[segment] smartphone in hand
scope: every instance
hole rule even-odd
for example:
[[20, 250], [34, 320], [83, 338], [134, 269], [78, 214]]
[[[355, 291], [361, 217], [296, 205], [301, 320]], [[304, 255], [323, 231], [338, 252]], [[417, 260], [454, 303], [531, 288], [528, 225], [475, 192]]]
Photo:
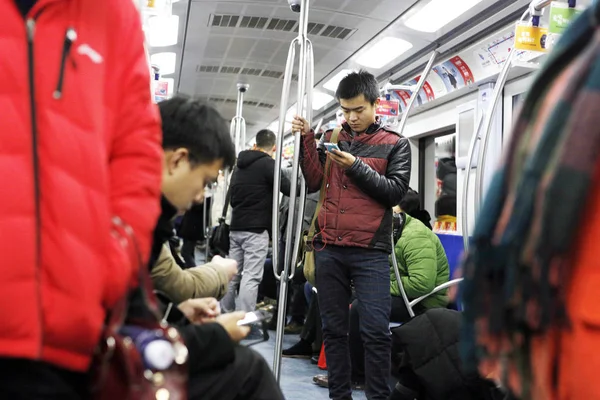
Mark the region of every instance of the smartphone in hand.
[[324, 143], [324, 145], [326, 148], [328, 152], [332, 152], [334, 150], [341, 151], [337, 144], [328, 142]]

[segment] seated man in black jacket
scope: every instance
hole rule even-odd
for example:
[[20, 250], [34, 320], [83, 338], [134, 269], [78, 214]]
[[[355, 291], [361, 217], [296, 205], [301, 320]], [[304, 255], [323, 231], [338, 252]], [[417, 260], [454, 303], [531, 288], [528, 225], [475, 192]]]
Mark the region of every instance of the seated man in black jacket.
[[[202, 202], [205, 186], [215, 181], [220, 170], [232, 166], [235, 159], [235, 152], [226, 122], [214, 108], [194, 100], [177, 97], [159, 104], [163, 127], [163, 151], [162, 212], [154, 232], [154, 239], [150, 261], [150, 270], [154, 266], [164, 245], [173, 234], [172, 220], [178, 212], [183, 212], [195, 202]], [[182, 302], [169, 319], [184, 321], [176, 324], [189, 350], [189, 399], [257, 399], [284, 399], [282, 394], [267, 364], [261, 356], [247, 348], [236, 344], [249, 333], [249, 328], [236, 325], [244, 316], [243, 312], [220, 315], [216, 299], [195, 299]], [[134, 297], [130, 306], [130, 315], [141, 311]], [[215, 318], [213, 322], [199, 324], [208, 318]]]

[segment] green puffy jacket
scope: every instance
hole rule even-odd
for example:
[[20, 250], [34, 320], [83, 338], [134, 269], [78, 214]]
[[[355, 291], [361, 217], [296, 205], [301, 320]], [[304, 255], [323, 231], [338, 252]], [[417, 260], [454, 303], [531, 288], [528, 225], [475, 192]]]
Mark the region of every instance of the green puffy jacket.
[[[430, 292], [437, 286], [449, 281], [449, 266], [445, 251], [438, 237], [420, 221], [405, 214], [406, 218], [400, 239], [396, 242], [395, 251], [403, 286], [409, 299], [413, 300]], [[448, 299], [445, 290], [437, 293], [425, 299], [420, 304], [426, 308], [447, 307]], [[390, 269], [391, 281], [391, 295], [396, 296], [401, 296], [392, 264]]]

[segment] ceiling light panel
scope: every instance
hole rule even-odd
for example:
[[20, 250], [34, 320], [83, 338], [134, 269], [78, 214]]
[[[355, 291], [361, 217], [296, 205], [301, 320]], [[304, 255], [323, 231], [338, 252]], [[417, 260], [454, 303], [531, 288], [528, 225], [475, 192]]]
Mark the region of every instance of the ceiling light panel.
[[405, 25], [410, 28], [422, 32], [433, 33], [438, 31], [446, 25], [481, 2], [483, 0], [461, 0], [457, 1], [443, 0], [431, 0], [430, 2], [405, 21]]
[[163, 47], [176, 45], [178, 41], [179, 25], [179, 16], [175, 15], [169, 16], [155, 16], [148, 19], [148, 25], [147, 32], [148, 42], [151, 47]]
[[370, 47], [365, 51], [360, 54], [356, 60], [357, 63], [365, 67], [378, 69], [383, 67], [388, 64], [413, 47], [411, 43], [403, 39], [392, 37], [385, 37], [374, 45]]

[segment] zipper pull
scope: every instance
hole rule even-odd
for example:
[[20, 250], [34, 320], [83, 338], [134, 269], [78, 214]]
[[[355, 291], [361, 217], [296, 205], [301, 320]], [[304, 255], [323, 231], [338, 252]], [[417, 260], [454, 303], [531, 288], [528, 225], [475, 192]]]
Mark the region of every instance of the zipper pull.
[[29, 43], [32, 43], [34, 38], [35, 29], [36, 23], [35, 19], [29, 17], [26, 21], [26, 25], [27, 35]]
[[77, 34], [74, 28], [68, 28], [65, 37], [63, 48], [60, 67], [59, 76], [56, 89], [53, 94], [54, 99], [60, 99], [62, 96], [62, 92], [64, 79], [64, 75], [66, 63], [66, 60], [70, 52], [72, 45], [77, 39]]

